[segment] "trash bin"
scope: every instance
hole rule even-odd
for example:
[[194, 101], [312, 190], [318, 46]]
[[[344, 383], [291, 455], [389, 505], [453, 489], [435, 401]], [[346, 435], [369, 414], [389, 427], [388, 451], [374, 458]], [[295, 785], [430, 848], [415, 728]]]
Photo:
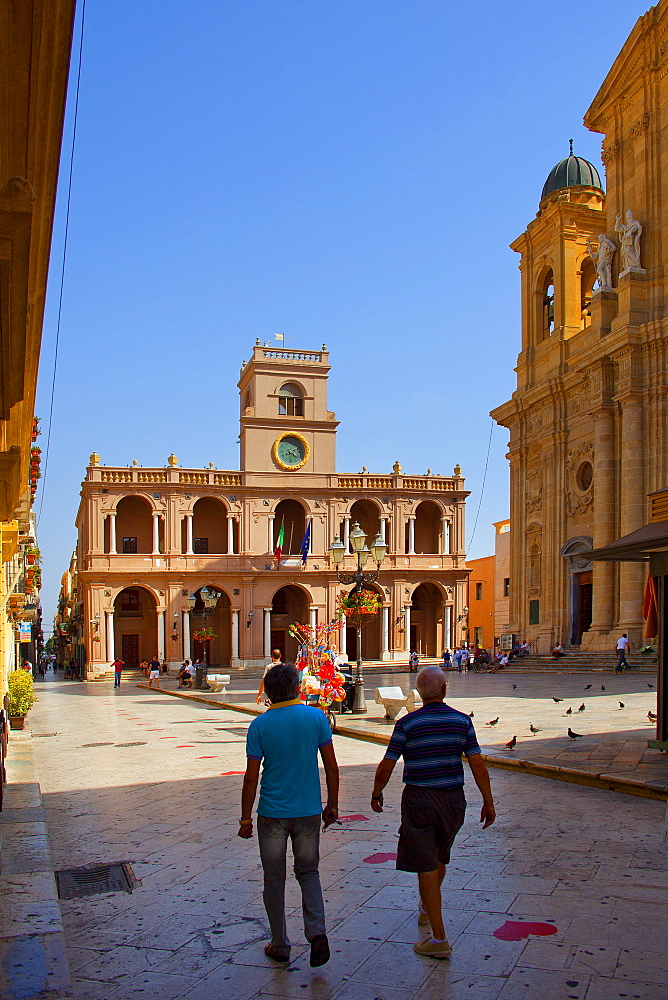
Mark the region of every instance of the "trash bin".
[[203, 664], [196, 666], [194, 684], [194, 688], [200, 690], [207, 690], [210, 689], [206, 680], [208, 667]]

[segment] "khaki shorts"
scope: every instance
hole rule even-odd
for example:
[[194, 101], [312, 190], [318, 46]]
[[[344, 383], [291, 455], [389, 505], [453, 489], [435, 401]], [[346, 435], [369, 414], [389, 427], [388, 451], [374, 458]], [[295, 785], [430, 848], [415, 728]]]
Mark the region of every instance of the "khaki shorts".
[[450, 862], [450, 851], [455, 838], [464, 821], [466, 804], [463, 788], [432, 788], [405, 784], [401, 806], [401, 821], [396, 868], [407, 872], [420, 873], [436, 870], [439, 863], [446, 865]]

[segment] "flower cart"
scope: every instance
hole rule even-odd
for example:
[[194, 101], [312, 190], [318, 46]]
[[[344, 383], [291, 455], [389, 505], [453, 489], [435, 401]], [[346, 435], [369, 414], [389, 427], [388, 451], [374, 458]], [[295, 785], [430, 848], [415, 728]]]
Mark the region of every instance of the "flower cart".
[[302, 624], [291, 624], [289, 631], [299, 644], [295, 666], [301, 673], [301, 697], [304, 702], [314, 705], [324, 711], [327, 716], [332, 732], [336, 731], [336, 719], [331, 707], [334, 702], [340, 703], [345, 699], [344, 677], [336, 667], [336, 652], [331, 645], [333, 637], [342, 628], [342, 621], [338, 619], [330, 623], [313, 626]]

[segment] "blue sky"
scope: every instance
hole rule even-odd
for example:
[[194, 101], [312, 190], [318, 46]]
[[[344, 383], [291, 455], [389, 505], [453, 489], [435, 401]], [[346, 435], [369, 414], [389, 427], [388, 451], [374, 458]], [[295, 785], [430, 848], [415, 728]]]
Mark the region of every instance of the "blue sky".
[[[519, 276], [516, 256], [507, 246], [534, 217], [544, 179], [574, 138], [576, 152], [600, 166], [600, 137], [582, 128], [582, 117], [647, 0], [610, 0], [584, 14], [580, 0], [561, 0], [557, 13], [534, 2], [408, 0], [87, 0], [69, 232], [51, 444], [39, 530], [44, 559], [43, 613], [49, 626], [60, 580], [75, 543], [74, 519], [88, 454], [97, 449], [105, 464], [163, 465], [173, 449], [185, 467], [238, 468], [237, 374], [254, 341], [284, 333], [287, 347], [318, 348], [325, 341], [331, 353], [330, 406], [338, 415], [338, 471], [387, 472], [397, 458], [407, 473], [450, 472], [460, 462], [470, 490], [467, 519], [469, 539], [478, 508], [491, 422], [487, 412], [512, 394], [519, 341]], [[36, 409], [46, 432], [50, 399], [73, 110], [73, 86], [69, 100]], [[494, 542], [491, 523], [508, 515], [507, 432], [498, 426], [493, 433], [487, 481], [470, 558], [490, 554]]]

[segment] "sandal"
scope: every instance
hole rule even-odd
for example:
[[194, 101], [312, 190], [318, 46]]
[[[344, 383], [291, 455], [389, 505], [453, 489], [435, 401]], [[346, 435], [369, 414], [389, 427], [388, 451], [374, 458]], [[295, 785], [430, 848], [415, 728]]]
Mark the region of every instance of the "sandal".
[[264, 947], [264, 952], [266, 956], [277, 962], [286, 963], [284, 962], [289, 962], [290, 958], [289, 954], [285, 954], [275, 951], [271, 945], [272, 944], [266, 944]]

